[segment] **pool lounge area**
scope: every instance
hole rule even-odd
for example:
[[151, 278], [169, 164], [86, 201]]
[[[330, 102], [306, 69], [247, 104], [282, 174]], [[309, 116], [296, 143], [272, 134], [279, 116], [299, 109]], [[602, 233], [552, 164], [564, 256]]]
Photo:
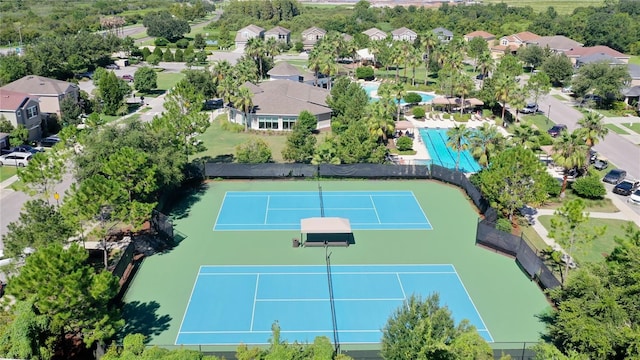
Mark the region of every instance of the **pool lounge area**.
[[[439, 128], [419, 128], [419, 134], [428, 152], [430, 159], [417, 159], [412, 162], [418, 165], [436, 164], [451, 169], [455, 169], [458, 156], [458, 151], [447, 146], [448, 137], [446, 136], [447, 129]], [[460, 154], [459, 169], [466, 173], [473, 173], [481, 170], [480, 166], [468, 150], [463, 150]]]

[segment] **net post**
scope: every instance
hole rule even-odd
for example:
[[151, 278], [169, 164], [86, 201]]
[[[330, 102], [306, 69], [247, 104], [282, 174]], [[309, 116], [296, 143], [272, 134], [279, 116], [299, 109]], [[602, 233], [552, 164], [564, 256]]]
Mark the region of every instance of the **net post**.
[[335, 301], [333, 291], [331, 269], [330, 259], [331, 253], [328, 252], [328, 243], [329, 242], [325, 241], [325, 255], [327, 270], [327, 274], [329, 294], [330, 305], [331, 311], [333, 332], [334, 342], [334, 356], [340, 353], [340, 347], [336, 316], [335, 305]]

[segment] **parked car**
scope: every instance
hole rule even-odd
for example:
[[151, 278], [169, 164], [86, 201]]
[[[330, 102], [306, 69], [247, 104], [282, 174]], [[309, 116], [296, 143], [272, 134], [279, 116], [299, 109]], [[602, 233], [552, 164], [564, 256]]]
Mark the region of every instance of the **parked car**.
[[3, 149], [1, 150], [1, 154], [9, 154], [15, 152], [28, 152], [34, 154], [39, 152], [43, 152], [45, 150], [41, 147], [33, 147], [29, 145], [20, 145], [15, 147], [7, 149]]
[[563, 124], [557, 124], [555, 125], [547, 131], [549, 135], [550, 135], [553, 137], [557, 137], [562, 131], [566, 131], [567, 130], [567, 126]]
[[522, 108], [520, 112], [524, 114], [533, 114], [537, 113], [538, 109], [538, 105], [534, 103], [529, 103], [523, 109]]
[[626, 177], [628, 173], [624, 170], [620, 169], [614, 169], [612, 170], [611, 170], [604, 176], [603, 181], [604, 182], [616, 185], [623, 181]]
[[586, 105], [590, 102], [593, 102], [597, 104], [601, 103], [603, 99], [602, 98], [601, 96], [592, 94], [586, 94], [580, 104], [581, 106], [585, 106]]
[[627, 196], [631, 195], [632, 193], [640, 187], [640, 182], [633, 180], [625, 179], [615, 186], [613, 190], [613, 193], [620, 195]]
[[601, 171], [607, 168], [609, 164], [607, 160], [605, 159], [596, 159], [594, 163], [593, 164], [594, 169]]
[[589, 160], [590, 164], [594, 164], [595, 162], [598, 158], [598, 153], [594, 150], [589, 150]]
[[133, 75], [127, 74], [121, 76], [121, 79], [128, 82], [133, 82], [134, 80], [134, 79]]
[[61, 141], [61, 140], [58, 136], [54, 135], [41, 139], [40, 142], [40, 146], [45, 147], [51, 147]]
[[640, 189], [637, 190], [631, 194], [627, 201], [630, 203], [638, 205], [640, 205]]
[[113, 70], [119, 70], [120, 68], [120, 66], [116, 64], [112, 64], [114, 63], [110, 64], [109, 64], [105, 66], [106, 69]]
[[222, 108], [224, 105], [223, 99], [217, 98], [215, 99], [210, 99], [205, 101], [203, 107], [204, 110], [212, 110], [220, 108]]
[[32, 158], [33, 154], [28, 152], [12, 152], [14, 153], [7, 154], [0, 156], [0, 166], [6, 166], [4, 165], [12, 166], [23, 167], [27, 166], [30, 159]]

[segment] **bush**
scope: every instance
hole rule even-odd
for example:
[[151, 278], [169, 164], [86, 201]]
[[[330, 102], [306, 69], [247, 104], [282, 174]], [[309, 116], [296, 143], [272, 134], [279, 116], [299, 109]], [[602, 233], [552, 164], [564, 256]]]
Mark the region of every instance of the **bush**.
[[554, 140], [553, 139], [547, 132], [539, 132], [538, 139], [538, 144], [541, 146], [545, 146], [552, 145]]
[[404, 151], [411, 150], [413, 145], [413, 140], [410, 138], [406, 136], [401, 136], [401, 137], [397, 139], [396, 144], [397, 149], [400, 151]]
[[406, 103], [411, 104], [416, 104], [422, 101], [422, 96], [414, 92], [408, 92], [403, 98]]
[[471, 116], [470, 114], [465, 114], [455, 113], [454, 112], [453, 117], [456, 122], [466, 122], [470, 120]]
[[494, 227], [498, 230], [503, 231], [509, 233], [511, 233], [512, 229], [512, 225], [510, 221], [508, 219], [504, 218], [499, 218], [496, 222], [496, 226]]
[[154, 45], [157, 46], [166, 46], [170, 43], [167, 39], [162, 37], [159, 37], [154, 40]]
[[423, 107], [417, 106], [419, 107], [414, 107], [412, 110], [412, 115], [416, 118], [418, 119], [426, 117], [425, 116], [425, 111]]
[[263, 163], [267, 163], [272, 161], [272, 153], [267, 143], [263, 139], [259, 138], [252, 138], [246, 142], [237, 146], [236, 149], [236, 158], [239, 163], [249, 163], [254, 164]]
[[182, 38], [184, 39], [177, 40], [175, 44], [177, 48], [182, 49], [186, 49], [189, 45], [189, 40]]
[[361, 66], [363, 67], [358, 67], [356, 70], [356, 77], [359, 79], [369, 80], [373, 80], [374, 78], [374, 71], [371, 67], [365, 66]]
[[163, 54], [162, 60], [165, 62], [172, 62], [174, 61], [174, 57], [172, 52], [171, 49], [167, 48]]
[[546, 191], [549, 196], [554, 197], [555, 197], [559, 196], [561, 191], [562, 185], [559, 181], [550, 175], [549, 176], [544, 178], [544, 187]]
[[589, 176], [583, 177], [576, 179], [572, 186], [572, 190], [573, 190], [575, 194], [581, 197], [589, 199], [599, 199], [603, 198], [606, 193], [606, 189], [601, 182], [599, 176], [590, 175]]
[[227, 118], [225, 114], [220, 117], [220, 124], [222, 129], [226, 131], [234, 132], [235, 133], [239, 133], [244, 131], [244, 126], [240, 124], [230, 122]]
[[299, 41], [294, 43], [294, 50], [299, 53], [303, 51], [304, 47], [303, 43]]

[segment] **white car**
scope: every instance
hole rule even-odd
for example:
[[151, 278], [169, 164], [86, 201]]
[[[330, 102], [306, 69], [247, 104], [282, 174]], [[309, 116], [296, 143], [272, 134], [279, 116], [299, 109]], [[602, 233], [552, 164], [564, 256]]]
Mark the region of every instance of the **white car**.
[[0, 166], [4, 166], [6, 165], [10, 166], [25, 167], [27, 166], [30, 159], [32, 158], [33, 154], [29, 152], [12, 152], [12, 153], [0, 156]]
[[630, 196], [627, 201], [630, 203], [638, 205], [640, 205], [640, 189], [636, 190], [630, 195]]

